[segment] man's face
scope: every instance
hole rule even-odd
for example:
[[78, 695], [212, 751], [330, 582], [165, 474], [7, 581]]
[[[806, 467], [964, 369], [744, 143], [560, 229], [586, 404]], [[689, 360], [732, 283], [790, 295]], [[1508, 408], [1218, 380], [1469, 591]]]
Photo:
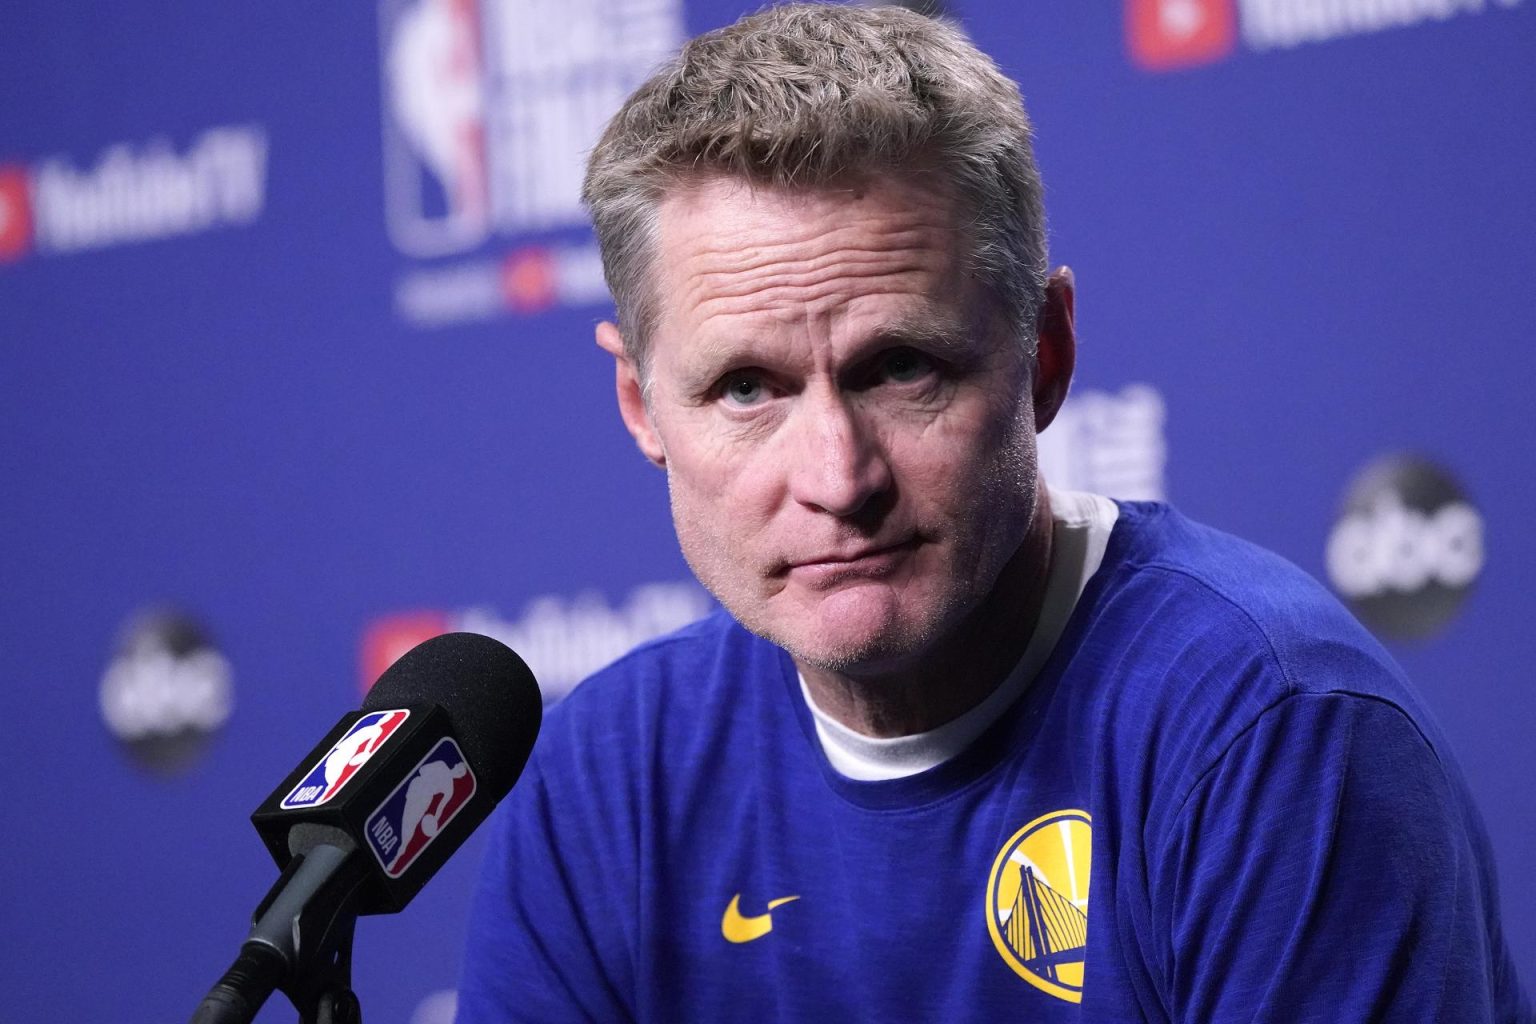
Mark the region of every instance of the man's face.
[[[720, 179], [670, 196], [659, 209], [658, 261], [659, 316], [652, 340], [649, 396], [642, 406], [628, 362], [619, 363], [621, 407], [643, 451], [667, 469], [675, 527], [685, 556], [700, 580], [743, 624], [811, 665], [842, 671], [896, 669], [949, 633], [988, 594], [1024, 536], [1034, 508], [1036, 459], [1030, 361], [981, 288], [965, 274], [964, 245], [948, 201], [931, 189], [888, 178], [850, 189], [788, 194]], [[607, 326], [599, 341], [616, 351], [618, 336]]]

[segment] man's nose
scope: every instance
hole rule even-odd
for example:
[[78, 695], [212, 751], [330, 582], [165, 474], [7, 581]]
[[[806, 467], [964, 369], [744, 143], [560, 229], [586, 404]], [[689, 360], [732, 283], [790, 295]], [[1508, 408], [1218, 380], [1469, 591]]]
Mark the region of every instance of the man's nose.
[[801, 395], [801, 408], [795, 411], [799, 422], [789, 475], [791, 496], [800, 504], [841, 517], [853, 516], [892, 485], [891, 469], [881, 439], [856, 407], [851, 407], [845, 395], [807, 392]]

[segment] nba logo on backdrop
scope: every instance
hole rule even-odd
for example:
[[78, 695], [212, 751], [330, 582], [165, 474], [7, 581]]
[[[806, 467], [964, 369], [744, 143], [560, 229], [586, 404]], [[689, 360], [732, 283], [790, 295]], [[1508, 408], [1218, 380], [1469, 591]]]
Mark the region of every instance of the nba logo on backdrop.
[[486, 151], [485, 106], [477, 0], [392, 0], [382, 6], [386, 211], [389, 230], [399, 250], [421, 257], [461, 251], [484, 241], [489, 229], [489, 198]]
[[378, 752], [410, 715], [407, 709], [372, 712], [358, 719], [282, 801], [280, 805], [284, 810], [315, 807], [328, 802], [347, 784], [373, 755]]
[[[608, 303], [608, 292], [580, 198], [585, 156], [622, 100], [683, 40], [682, 0], [379, 0], [385, 220], [394, 247], [411, 261], [395, 283], [395, 309], [405, 321], [426, 327], [485, 320], [504, 315], [535, 315], [553, 307]], [[573, 232], [581, 239], [524, 239], [509, 250], [508, 240], [528, 233]]]
[[474, 775], [457, 744], [451, 738], [444, 738], [366, 821], [365, 828], [368, 844], [389, 877], [398, 877], [406, 871], [473, 795], [477, 788]]
[[680, 0], [380, 0], [380, 40], [387, 226], [398, 251], [417, 259], [469, 252], [496, 236], [585, 226], [579, 192], [584, 156], [624, 97], [648, 75], [652, 67], [682, 42], [682, 16]]
[[1148, 70], [1162, 71], [1214, 62], [1232, 54], [1237, 43], [1237, 20], [1233, 0], [1126, 0], [1125, 15], [1128, 48], [1135, 62]]

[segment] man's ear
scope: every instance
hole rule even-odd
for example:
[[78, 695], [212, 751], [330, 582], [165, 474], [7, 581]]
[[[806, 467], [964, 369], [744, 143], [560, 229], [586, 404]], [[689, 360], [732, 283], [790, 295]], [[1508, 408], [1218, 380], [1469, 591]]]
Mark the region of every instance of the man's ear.
[[1036, 431], [1043, 431], [1053, 420], [1066, 398], [1075, 366], [1075, 276], [1069, 267], [1061, 266], [1050, 274], [1037, 329], [1038, 345], [1033, 387], [1033, 397]]
[[616, 325], [605, 320], [596, 326], [596, 344], [615, 358], [615, 390], [621, 417], [640, 450], [651, 462], [660, 467], [665, 467], [665, 453], [645, 402], [642, 386], [634, 363], [626, 353], [622, 337]]

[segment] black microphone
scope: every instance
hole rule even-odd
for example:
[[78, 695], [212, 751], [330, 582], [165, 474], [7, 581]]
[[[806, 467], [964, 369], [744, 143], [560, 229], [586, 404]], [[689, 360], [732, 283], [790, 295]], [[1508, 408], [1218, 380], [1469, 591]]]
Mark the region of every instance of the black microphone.
[[542, 700], [535, 680], [521, 659], [499, 641], [473, 633], [450, 633], [423, 642], [396, 661], [371, 688], [360, 710], [347, 714], [255, 811], [251, 819], [283, 873], [252, 916], [255, 922], [236, 962], [197, 1008], [192, 1024], [248, 1023], [273, 990], [283, 989], [306, 1020], [358, 1020], [357, 1003], [350, 990], [350, 945], [356, 915], [400, 911], [513, 786], [531, 752], [541, 720]]

